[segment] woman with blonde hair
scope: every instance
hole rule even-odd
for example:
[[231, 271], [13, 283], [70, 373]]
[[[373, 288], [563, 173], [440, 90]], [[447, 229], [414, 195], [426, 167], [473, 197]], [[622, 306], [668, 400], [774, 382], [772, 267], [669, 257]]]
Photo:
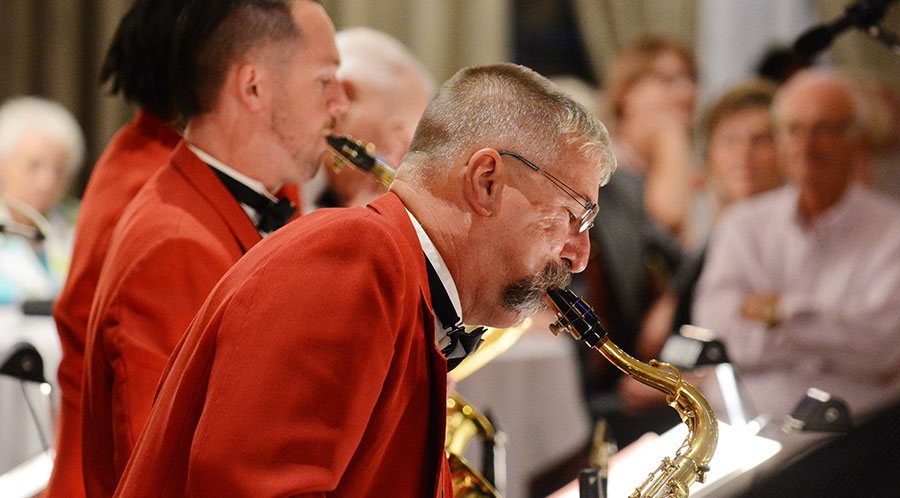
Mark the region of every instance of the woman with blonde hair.
[[693, 170], [691, 133], [697, 96], [697, 70], [692, 54], [682, 45], [673, 39], [657, 35], [647, 35], [638, 39], [620, 53], [611, 66], [606, 79], [606, 88], [613, 121], [613, 133], [619, 167], [619, 176], [631, 177], [641, 191], [645, 209], [655, 223], [685, 241], [689, 240], [690, 234], [686, 225], [690, 204]]

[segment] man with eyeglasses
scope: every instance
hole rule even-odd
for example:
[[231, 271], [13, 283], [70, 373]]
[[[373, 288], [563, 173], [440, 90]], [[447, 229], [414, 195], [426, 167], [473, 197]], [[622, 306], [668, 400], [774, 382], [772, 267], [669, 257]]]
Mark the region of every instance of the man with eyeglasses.
[[401, 497], [452, 496], [444, 447], [447, 370], [454, 348], [443, 346], [465, 323], [504, 327], [515, 325], [541, 308], [547, 288], [567, 285], [571, 273], [584, 269], [590, 251], [587, 230], [597, 213], [598, 191], [616, 168], [606, 129], [593, 116], [533, 71], [510, 63], [462, 69], [440, 89], [424, 114], [390, 191], [364, 208], [323, 209], [289, 224], [256, 246], [220, 282], [201, 309], [169, 363], [149, 421], [116, 496], [268, 496]]
[[857, 88], [844, 75], [822, 70], [809, 70], [796, 75], [778, 92], [773, 107], [776, 141], [785, 162], [789, 185], [728, 208], [715, 228], [694, 304], [695, 324], [711, 329], [722, 337], [756, 410], [778, 421], [792, 410], [810, 387], [816, 387], [846, 400], [854, 417], [865, 414], [900, 397], [900, 205], [853, 182], [853, 167], [863, 154], [864, 139]]

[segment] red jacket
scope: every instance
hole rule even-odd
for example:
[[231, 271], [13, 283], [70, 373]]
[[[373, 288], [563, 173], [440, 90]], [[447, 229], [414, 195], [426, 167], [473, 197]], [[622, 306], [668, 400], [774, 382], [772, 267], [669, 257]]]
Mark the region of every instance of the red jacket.
[[434, 325], [423, 252], [403, 206], [395, 194], [386, 194], [366, 208], [333, 209], [315, 212], [287, 226], [257, 246], [222, 279], [199, 312], [167, 366], [154, 409], [115, 496], [150, 497], [214, 496], [247, 497], [303, 496], [416, 498], [452, 495], [443, 449], [446, 411], [446, 362], [434, 344]]
[[81, 459], [81, 407], [84, 346], [88, 318], [100, 271], [114, 227], [125, 207], [150, 177], [166, 163], [180, 137], [172, 128], [151, 114], [143, 110], [138, 112], [135, 118], [118, 132], [95, 165], [81, 204], [70, 270], [64, 287], [56, 302], [54, 315], [63, 353], [57, 376], [61, 390], [61, 408], [57, 430], [56, 457], [52, 474], [45, 496], [50, 497], [80, 498], [84, 496]]
[[152, 177], [127, 208], [114, 233], [98, 284], [88, 326], [85, 356], [82, 441], [85, 488], [89, 497], [111, 496], [150, 411], [154, 394], [168, 357], [215, 283], [248, 249], [262, 239], [248, 216], [209, 167], [198, 158], [182, 142], [176, 147], [169, 164]]

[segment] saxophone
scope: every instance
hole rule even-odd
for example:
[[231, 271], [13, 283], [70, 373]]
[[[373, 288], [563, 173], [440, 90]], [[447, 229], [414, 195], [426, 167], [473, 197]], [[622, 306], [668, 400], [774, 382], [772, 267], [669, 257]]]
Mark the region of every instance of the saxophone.
[[666, 394], [668, 404], [677, 411], [688, 428], [688, 434], [673, 458], [666, 457], [638, 488], [631, 494], [629, 498], [656, 497], [688, 497], [690, 485], [696, 482], [704, 482], [709, 462], [714, 454], [718, 438], [718, 428], [716, 419], [708, 402], [696, 388], [683, 380], [679, 371], [671, 365], [654, 360], [648, 365], [632, 357], [610, 341], [591, 307], [569, 289], [550, 289], [547, 293], [547, 301], [557, 314], [557, 321], [549, 326], [555, 335], [565, 331], [577, 340], [598, 351], [615, 366], [633, 378]]
[[494, 444], [497, 435], [491, 422], [459, 394], [455, 393], [447, 398], [447, 421], [445, 449], [447, 453], [450, 470], [454, 498], [500, 498], [499, 493], [462, 455], [469, 441], [476, 437], [486, 442]]

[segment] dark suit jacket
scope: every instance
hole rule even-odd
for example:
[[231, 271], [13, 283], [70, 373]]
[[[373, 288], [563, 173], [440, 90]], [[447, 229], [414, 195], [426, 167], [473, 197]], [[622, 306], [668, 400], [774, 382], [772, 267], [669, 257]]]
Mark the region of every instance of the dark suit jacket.
[[161, 120], [142, 109], [131, 122], [121, 129], [111, 141], [94, 167], [88, 185], [81, 203], [71, 264], [65, 285], [54, 306], [54, 315], [63, 353], [57, 375], [61, 391], [61, 407], [57, 431], [56, 454], [53, 471], [45, 496], [50, 497], [79, 498], [84, 496], [81, 457], [82, 376], [87, 323], [101, 268], [114, 228], [126, 206], [151, 176], [168, 162], [169, 157], [180, 138], [177, 132]]
[[107, 258], [102, 269], [89, 321], [85, 357], [82, 442], [85, 485], [88, 496], [111, 496], [149, 413], [156, 388], [167, 359], [209, 292], [221, 276], [251, 247], [262, 239], [247, 215], [214, 173], [181, 142], [176, 148], [169, 164], [152, 177], [127, 208], [114, 233]]
[[228, 496], [237, 497], [315, 496], [419, 498], [452, 494], [443, 448], [446, 410], [446, 361], [434, 343], [434, 322], [423, 252], [403, 204], [390, 192], [366, 208], [322, 209], [290, 224], [255, 247], [220, 282], [201, 309], [167, 367], [153, 411], [115, 496], [128, 497]]

